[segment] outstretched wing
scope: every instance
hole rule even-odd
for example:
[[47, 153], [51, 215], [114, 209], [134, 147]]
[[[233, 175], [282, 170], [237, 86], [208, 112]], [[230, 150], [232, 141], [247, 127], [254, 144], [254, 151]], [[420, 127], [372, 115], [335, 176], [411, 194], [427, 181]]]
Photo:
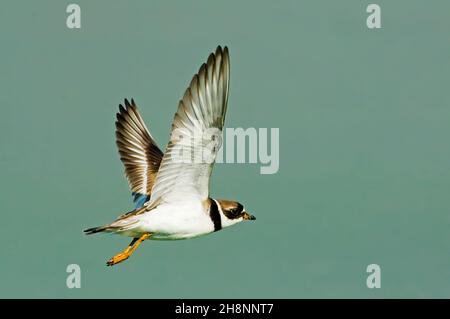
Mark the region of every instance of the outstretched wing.
[[116, 130], [116, 140], [121, 160], [125, 167], [125, 174], [134, 197], [134, 201], [136, 208], [141, 207], [145, 202], [149, 200], [154, 182], [163, 156], [163, 154], [150, 134], [141, 116], [133, 99], [132, 98], [131, 103], [127, 100], [124, 101], [125, 107], [119, 104], [119, 112], [117, 113]]
[[167, 147], [152, 190], [152, 194], [149, 204], [149, 209], [164, 202], [180, 201], [196, 199], [203, 200], [209, 198], [209, 181], [216, 155], [221, 145], [222, 132], [227, 105], [229, 85], [229, 75], [230, 69], [229, 56], [227, 46], [223, 50], [220, 46], [209, 57], [206, 63], [201, 66], [198, 72], [193, 78], [179, 105], [173, 121], [171, 137]]

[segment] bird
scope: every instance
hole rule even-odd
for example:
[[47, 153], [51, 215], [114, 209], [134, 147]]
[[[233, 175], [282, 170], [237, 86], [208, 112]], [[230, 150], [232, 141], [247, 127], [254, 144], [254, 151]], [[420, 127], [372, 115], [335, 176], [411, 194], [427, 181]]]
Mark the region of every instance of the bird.
[[85, 234], [108, 233], [117, 234], [132, 238], [131, 242], [125, 249], [108, 260], [106, 265], [111, 267], [128, 259], [141, 243], [147, 240], [178, 240], [194, 238], [210, 234], [244, 221], [255, 220], [255, 216], [247, 212], [243, 204], [237, 201], [211, 198], [209, 192], [210, 177], [217, 154], [221, 146], [221, 140], [228, 100], [230, 73], [230, 58], [227, 46], [218, 46], [201, 66], [191, 81], [178, 105], [172, 124], [170, 137], [164, 153], [161, 151], [144, 122], [133, 99], [125, 99], [123, 105], [119, 104], [119, 111], [116, 115], [116, 142], [121, 160], [124, 165], [124, 173], [130, 187], [134, 204], [133, 210], [121, 215], [109, 224], [84, 230]]

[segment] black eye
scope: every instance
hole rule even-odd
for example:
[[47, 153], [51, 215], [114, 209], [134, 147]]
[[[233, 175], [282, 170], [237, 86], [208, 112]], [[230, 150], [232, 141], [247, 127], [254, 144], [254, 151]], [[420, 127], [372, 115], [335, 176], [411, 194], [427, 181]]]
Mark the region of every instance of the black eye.
[[243, 206], [240, 204], [239, 204], [235, 207], [229, 208], [226, 210], [224, 210], [224, 214], [230, 219], [234, 219], [238, 218], [242, 216]]
[[228, 210], [228, 214], [227, 214], [229, 218], [233, 219], [239, 217], [240, 212], [235, 208], [232, 208]]

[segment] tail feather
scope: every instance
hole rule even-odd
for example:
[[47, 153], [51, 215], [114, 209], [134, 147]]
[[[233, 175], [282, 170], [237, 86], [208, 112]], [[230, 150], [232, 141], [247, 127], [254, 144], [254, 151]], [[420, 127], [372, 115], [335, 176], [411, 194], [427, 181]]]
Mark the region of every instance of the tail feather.
[[109, 226], [98, 226], [100, 227], [95, 227], [83, 230], [86, 235], [91, 235], [96, 233], [103, 232], [107, 231], [108, 227]]
[[135, 226], [139, 221], [135, 216], [135, 211], [131, 212], [123, 215], [110, 224], [102, 226], [95, 227], [84, 230], [84, 233], [87, 235], [95, 234], [101, 232], [109, 232], [118, 233], [122, 232], [127, 231]]

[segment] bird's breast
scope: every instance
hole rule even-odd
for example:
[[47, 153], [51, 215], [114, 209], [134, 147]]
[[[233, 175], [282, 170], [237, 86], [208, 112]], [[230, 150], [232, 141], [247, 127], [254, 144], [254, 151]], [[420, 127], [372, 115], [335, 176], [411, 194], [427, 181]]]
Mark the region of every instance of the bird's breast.
[[174, 239], [183, 239], [201, 236], [214, 231], [214, 225], [209, 216], [204, 210], [203, 206], [189, 203], [184, 203], [182, 204], [162, 205], [147, 213], [142, 215], [142, 221], [141, 226], [145, 232], [149, 232], [153, 234], [152, 238], [155, 239], [167, 240]]

